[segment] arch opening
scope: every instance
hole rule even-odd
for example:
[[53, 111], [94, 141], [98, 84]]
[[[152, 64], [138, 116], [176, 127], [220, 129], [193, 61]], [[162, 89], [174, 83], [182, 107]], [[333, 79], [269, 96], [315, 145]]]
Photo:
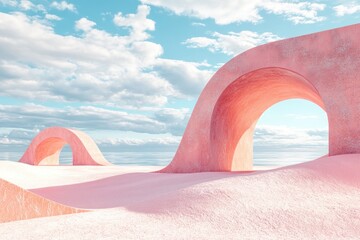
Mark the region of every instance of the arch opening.
[[227, 171], [233, 171], [252, 170], [253, 162], [253, 135], [256, 124], [262, 114], [273, 105], [282, 101], [296, 98], [310, 101], [317, 105], [326, 111], [321, 97], [315, 87], [301, 75], [287, 69], [273, 67], [260, 69], [248, 73], [240, 77], [230, 84], [222, 93], [216, 103], [211, 119], [210, 141], [212, 158], [219, 164], [218, 168]]
[[73, 165], [73, 155], [71, 147], [64, 139], [59, 138], [55, 137], [50, 137], [52, 138], [48, 138], [43, 141], [36, 147], [35, 152], [35, 162], [39, 165]]
[[306, 100], [300, 99], [285, 100], [273, 105], [262, 114], [257, 123], [254, 130], [253, 143], [253, 161], [254, 169], [265, 169], [281, 167], [300, 163], [316, 159], [328, 154], [328, 148], [329, 144], [328, 137], [328, 123], [327, 114], [318, 106]]
[[59, 160], [59, 165], [73, 165], [73, 154], [71, 146], [69, 144], [65, 144], [61, 150], [60, 149]]

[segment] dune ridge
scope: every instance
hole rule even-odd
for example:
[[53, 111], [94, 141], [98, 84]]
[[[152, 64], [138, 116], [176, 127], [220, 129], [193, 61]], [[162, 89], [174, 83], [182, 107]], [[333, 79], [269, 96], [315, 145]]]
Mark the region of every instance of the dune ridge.
[[[89, 212], [16, 221], [0, 224], [0, 236], [4, 239], [96, 239], [100, 238], [113, 239], [225, 239], [358, 239], [360, 235], [360, 153], [320, 158], [309, 162], [271, 170], [244, 173], [232, 172], [211, 172], [184, 174], [145, 173], [146, 168], [138, 168], [144, 172], [129, 168], [116, 174], [117, 169], [105, 167], [96, 167], [92, 169], [77, 166], [78, 175], [73, 174], [74, 166], [45, 168], [31, 166], [40, 177], [43, 171], [53, 176], [48, 184], [21, 183], [20, 178], [16, 180], [19, 185], [27, 185], [27, 189], [43, 197], [68, 206], [91, 209]], [[15, 229], [22, 229], [27, 232], [25, 236]], [[16, 164], [7, 164], [14, 171]], [[0, 177], [10, 177], [0, 172]], [[66, 179], [66, 184], [60, 184]], [[33, 172], [29, 169], [26, 174]]]

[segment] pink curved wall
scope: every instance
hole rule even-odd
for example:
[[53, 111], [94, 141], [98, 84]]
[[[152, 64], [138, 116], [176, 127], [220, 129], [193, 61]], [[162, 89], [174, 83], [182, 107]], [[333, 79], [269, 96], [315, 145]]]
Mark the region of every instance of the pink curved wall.
[[301, 76], [297, 74], [281, 68], [266, 68], [253, 71], [244, 75], [229, 85], [220, 96], [214, 108], [212, 115], [210, 129], [210, 135], [211, 155], [215, 162], [219, 164], [218, 168], [226, 170], [251, 170], [252, 166], [252, 159], [253, 147], [252, 145], [253, 131], [257, 121], [265, 110], [278, 102], [291, 98], [299, 98], [306, 99], [315, 103], [324, 108], [324, 104], [315, 88], [305, 79]]
[[211, 171], [247, 170], [252, 168], [252, 131], [260, 115], [269, 107], [279, 101], [294, 98], [301, 98], [309, 100], [319, 105], [327, 112], [329, 124], [329, 155], [353, 153], [360, 153], [360, 129], [357, 122], [360, 117], [360, 76], [358, 72], [360, 68], [360, 24], [354, 25], [280, 41], [275, 42], [254, 48], [237, 56], [223, 66], [211, 79], [201, 94], [190, 119], [179, 147], [173, 160], [162, 172], [188, 172]]
[[44, 217], [75, 213], [88, 212], [85, 210], [69, 207], [42, 197], [17, 186], [2, 179], [0, 179], [0, 219], [0, 223], [22, 220], [40, 217]]
[[72, 150], [73, 156], [73, 165], [111, 165], [103, 156], [96, 144], [91, 138], [81, 131], [59, 127], [52, 127], [43, 130], [33, 139], [30, 145], [20, 160], [20, 162], [27, 163], [33, 165], [59, 165], [59, 155], [64, 145], [69, 144]]

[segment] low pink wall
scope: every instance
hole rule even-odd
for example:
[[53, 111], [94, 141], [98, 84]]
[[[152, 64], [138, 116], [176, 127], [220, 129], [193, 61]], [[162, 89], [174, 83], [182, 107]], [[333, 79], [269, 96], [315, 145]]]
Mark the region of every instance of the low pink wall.
[[22, 220], [39, 217], [43, 217], [59, 215], [75, 213], [86, 212], [86, 210], [83, 210], [65, 206], [37, 195], [19, 187], [4, 180], [0, 178], [0, 219], [0, 223], [12, 221]]

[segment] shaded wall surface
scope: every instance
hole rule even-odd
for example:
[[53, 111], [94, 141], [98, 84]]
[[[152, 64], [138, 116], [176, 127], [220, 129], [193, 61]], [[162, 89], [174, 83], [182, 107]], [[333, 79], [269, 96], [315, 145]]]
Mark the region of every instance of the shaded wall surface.
[[202, 92], [192, 114], [179, 147], [173, 160], [162, 172], [187, 172], [212, 171], [250, 170], [252, 166], [252, 145], [253, 131], [257, 120], [265, 110], [280, 101], [295, 98], [302, 98], [313, 102], [323, 108], [327, 113], [329, 124], [329, 155], [360, 153], [360, 128], [358, 122], [360, 118], [360, 76], [358, 72], [360, 68], [360, 24], [349, 26], [266, 44], [247, 51], [235, 57], [218, 70], [210, 80]]

